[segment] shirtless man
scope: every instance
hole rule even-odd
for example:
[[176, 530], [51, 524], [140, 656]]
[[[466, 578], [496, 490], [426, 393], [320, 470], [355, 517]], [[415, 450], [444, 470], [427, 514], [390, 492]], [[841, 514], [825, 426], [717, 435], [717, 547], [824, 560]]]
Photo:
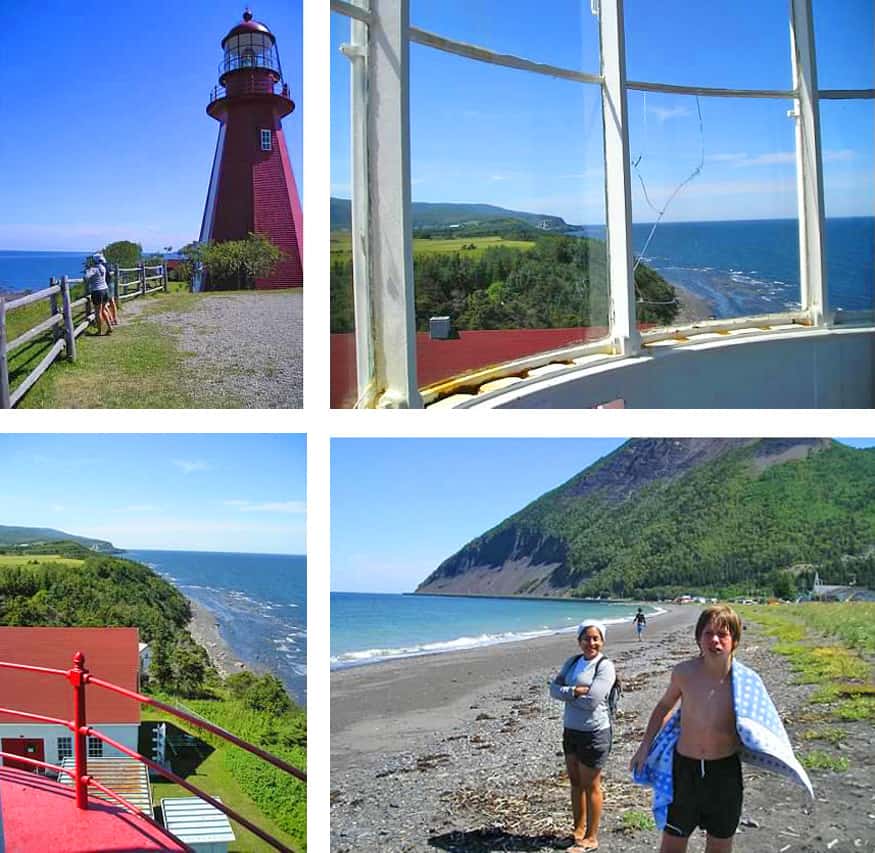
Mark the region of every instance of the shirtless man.
[[660, 853], [685, 853], [690, 834], [699, 826], [707, 831], [706, 853], [726, 853], [731, 850], [742, 807], [742, 777], [738, 753], [741, 747], [736, 731], [731, 679], [733, 655], [741, 636], [741, 620], [729, 606], [716, 605], [704, 609], [697, 622], [695, 634], [700, 651], [699, 657], [683, 661], [674, 668], [668, 688], [651, 715], [641, 744], [630, 763], [634, 773], [643, 766], [653, 739], [679, 702], [682, 708], [679, 737], [673, 759], [673, 801], [669, 807]]

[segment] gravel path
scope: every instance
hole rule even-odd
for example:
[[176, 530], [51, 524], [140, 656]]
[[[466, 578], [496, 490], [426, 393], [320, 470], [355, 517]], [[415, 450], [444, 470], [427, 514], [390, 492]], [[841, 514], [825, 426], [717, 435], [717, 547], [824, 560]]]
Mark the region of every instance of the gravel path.
[[127, 319], [141, 313], [145, 321], [161, 324], [174, 334], [179, 349], [186, 354], [188, 371], [180, 379], [186, 388], [205, 407], [266, 408], [299, 408], [303, 407], [302, 294], [300, 290], [203, 294], [191, 310], [144, 313], [138, 299], [125, 306], [123, 316]]
[[[337, 853], [365, 850], [478, 852], [515, 851], [549, 853], [560, 849], [569, 829], [568, 789], [560, 751], [561, 707], [547, 696], [546, 681], [563, 654], [553, 651], [553, 668], [529, 669], [537, 656], [537, 641], [493, 647], [492, 671], [483, 672], [478, 655], [463, 653], [412, 659], [406, 663], [417, 677], [420, 697], [434, 701], [431, 708], [412, 707], [400, 666], [374, 666], [332, 674], [331, 850]], [[811, 772], [817, 799], [812, 805], [797, 788], [777, 777], [745, 767], [745, 808], [734, 848], [739, 853], [852, 853], [875, 848], [875, 791], [871, 777], [871, 724], [860, 722], [827, 725], [846, 731], [842, 752], [851, 762], [847, 773]], [[670, 667], [693, 652], [692, 629], [686, 619], [672, 613], [657, 635], [657, 618], [648, 623], [649, 642], [638, 646], [621, 640], [628, 631], [612, 626], [608, 649], [625, 681], [623, 705], [615, 725], [614, 747], [605, 776], [605, 804], [599, 848], [606, 853], [650, 853], [659, 849], [659, 832], [625, 825], [623, 815], [649, 815], [650, 792], [631, 783], [627, 768], [653, 706], [665, 688]], [[797, 750], [829, 745], [804, 743], [799, 734], [817, 724], [810, 717], [823, 711], [808, 704], [812, 686], [793, 684], [786, 662], [769, 650], [770, 642], [753, 628], [745, 631], [738, 657], [762, 674]], [[445, 683], [459, 694], [459, 702], [447, 704], [441, 694]], [[382, 725], [371, 707], [380, 692], [384, 695]], [[697, 834], [690, 844], [690, 853], [703, 850], [703, 839]], [[355, 723], [348, 707], [359, 708], [362, 720]], [[436, 659], [453, 657], [458, 664], [453, 668]]]

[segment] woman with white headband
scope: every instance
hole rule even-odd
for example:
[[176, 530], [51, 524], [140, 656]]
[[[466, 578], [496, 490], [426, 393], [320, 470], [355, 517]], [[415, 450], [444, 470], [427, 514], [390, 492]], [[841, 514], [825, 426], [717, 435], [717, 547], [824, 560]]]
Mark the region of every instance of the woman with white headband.
[[563, 747], [571, 789], [571, 800], [574, 823], [572, 853], [598, 850], [598, 832], [602, 809], [601, 774], [611, 749], [612, 735], [608, 698], [616, 677], [614, 664], [602, 655], [606, 632], [603, 623], [588, 618], [578, 626], [577, 637], [581, 653], [570, 657], [550, 684], [550, 696], [565, 703], [564, 718]]

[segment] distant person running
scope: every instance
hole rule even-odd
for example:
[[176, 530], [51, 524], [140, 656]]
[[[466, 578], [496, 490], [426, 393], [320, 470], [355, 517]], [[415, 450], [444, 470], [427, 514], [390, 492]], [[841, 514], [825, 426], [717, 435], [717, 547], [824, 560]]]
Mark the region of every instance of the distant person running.
[[633, 619], [639, 642], [641, 641], [643, 632], [646, 625], [646, 618], [641, 608], [639, 607], [637, 612]]
[[87, 260], [84, 275], [87, 293], [94, 307], [98, 335], [101, 335], [101, 320], [106, 321], [106, 334], [111, 334], [112, 330], [111, 323], [107, 309], [108, 289], [105, 274], [105, 267], [97, 263], [94, 256]]
[[714, 605], [702, 610], [694, 633], [701, 654], [678, 664], [672, 671], [670, 684], [651, 715], [640, 746], [630, 762], [635, 781], [653, 787], [653, 812], [657, 827], [663, 830], [660, 853], [683, 853], [697, 825], [707, 832], [706, 853], [730, 852], [742, 811], [743, 786], [740, 757], [762, 769], [788, 776], [814, 796], [806, 772], [797, 761], [778, 714], [758, 674], [733, 658], [743, 630], [738, 616], [728, 605]]
[[108, 294], [107, 303], [107, 314], [112, 325], [118, 326], [117, 307], [113, 288], [110, 282], [110, 274], [108, 264], [106, 258], [102, 253], [98, 252], [94, 257], [96, 264], [103, 268], [104, 277], [106, 281]]
[[565, 702], [563, 748], [571, 789], [571, 801], [574, 825], [572, 846], [568, 849], [574, 853], [598, 850], [598, 832], [602, 809], [601, 773], [612, 747], [612, 732], [608, 698], [616, 678], [614, 664], [602, 654], [605, 638], [605, 625], [594, 620], [585, 620], [578, 628], [577, 636], [581, 653], [570, 657], [550, 684], [550, 694], [552, 698]]

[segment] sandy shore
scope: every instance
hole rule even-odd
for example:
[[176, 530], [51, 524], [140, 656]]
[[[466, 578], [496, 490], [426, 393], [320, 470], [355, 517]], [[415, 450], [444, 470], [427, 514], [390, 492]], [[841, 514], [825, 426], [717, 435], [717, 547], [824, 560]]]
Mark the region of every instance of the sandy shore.
[[674, 323], [684, 325], [710, 319], [714, 313], [713, 306], [705, 299], [675, 283], [671, 283], [675, 289], [679, 304], [679, 312]]
[[206, 649], [215, 668], [222, 676], [226, 677], [247, 668], [243, 662], [239, 661], [229, 646], [221, 636], [215, 615], [208, 608], [189, 598], [192, 614], [192, 619], [188, 625], [188, 629], [194, 640]]
[[[567, 781], [561, 751], [561, 705], [548, 697], [547, 683], [567, 656], [575, 652], [574, 635], [566, 634], [466, 651], [384, 663], [334, 672], [331, 678], [331, 764], [332, 850], [341, 853], [363, 850], [400, 851], [547, 851], [559, 849], [570, 828]], [[847, 773], [812, 772], [818, 799], [813, 809], [799, 790], [779, 778], [745, 768], [746, 806], [734, 850], [755, 853], [835, 852], [875, 848], [875, 791], [869, 774], [871, 726], [849, 722], [844, 748], [852, 766]], [[650, 792], [631, 783], [627, 768], [652, 708], [666, 686], [672, 665], [695, 652], [693, 627], [699, 611], [693, 607], [674, 607], [665, 615], [649, 619], [644, 643], [638, 644], [630, 624], [610, 626], [605, 651], [616, 663], [624, 684], [624, 700], [614, 728], [614, 747], [605, 776], [605, 803], [600, 850], [641, 852], [659, 849], [659, 832], [623, 830], [624, 813], [649, 814]], [[810, 687], [792, 684], [785, 660], [768, 651], [769, 642], [751, 629], [745, 632], [739, 657], [761, 673], [798, 749], [800, 731], [811, 727]], [[703, 850], [702, 841], [694, 839], [689, 850]]]

